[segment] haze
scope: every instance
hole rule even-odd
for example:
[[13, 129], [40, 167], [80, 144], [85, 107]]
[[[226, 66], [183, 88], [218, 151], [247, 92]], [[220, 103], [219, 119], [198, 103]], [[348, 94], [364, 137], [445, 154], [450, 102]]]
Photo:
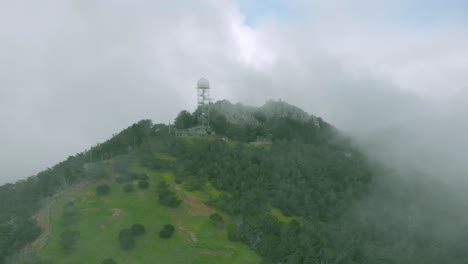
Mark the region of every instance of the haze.
[[468, 118], [468, 23], [468, 2], [459, 0], [373, 1], [369, 0], [347, 1], [300, 1], [209, 0], [193, 1], [92, 1], [76, 0], [64, 1], [0, 0], [0, 139], [0, 184], [26, 178], [109, 137], [120, 130], [144, 118], [150, 118], [157, 123], [171, 121], [181, 109], [195, 110], [195, 82], [202, 76], [211, 80], [213, 98], [260, 105], [269, 99], [282, 99], [326, 120], [359, 140], [372, 156], [393, 165], [413, 167], [443, 179], [465, 179], [468, 168], [464, 159], [468, 153]]

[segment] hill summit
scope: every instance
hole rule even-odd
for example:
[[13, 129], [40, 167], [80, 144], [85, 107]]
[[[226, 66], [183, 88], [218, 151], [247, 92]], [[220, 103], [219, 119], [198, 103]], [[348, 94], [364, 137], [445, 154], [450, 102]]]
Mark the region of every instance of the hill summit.
[[[380, 183], [381, 177], [390, 173], [368, 162], [364, 155], [352, 145], [352, 141], [322, 119], [281, 101], [270, 101], [258, 108], [220, 101], [210, 105], [210, 122], [213, 133], [205, 137], [177, 137], [173, 127], [144, 120], [130, 126], [108, 140], [73, 156], [34, 177], [0, 187], [0, 263], [263, 263], [431, 263], [464, 263], [464, 255], [450, 243], [436, 239], [431, 234], [405, 228], [405, 220], [390, 218], [388, 208], [398, 215], [414, 212], [413, 202], [419, 200], [406, 191], [404, 203], [392, 194], [400, 190]], [[197, 112], [181, 111], [174, 122], [175, 129], [187, 129], [197, 124]]]

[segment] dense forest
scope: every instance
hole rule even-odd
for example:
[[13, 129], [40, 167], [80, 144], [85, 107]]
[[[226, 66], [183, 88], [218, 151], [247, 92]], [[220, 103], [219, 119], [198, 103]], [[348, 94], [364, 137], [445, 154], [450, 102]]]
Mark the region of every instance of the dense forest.
[[[212, 135], [206, 138], [176, 138], [165, 124], [154, 125], [150, 120], [140, 121], [103, 143], [76, 155], [37, 175], [16, 183], [0, 186], [0, 263], [4, 263], [20, 248], [41, 234], [32, 217], [54, 194], [77, 182], [97, 180], [105, 176], [94, 163], [101, 160], [116, 159], [123, 172], [130, 159], [118, 159], [124, 154], [140, 161], [144, 166], [160, 170], [174, 170], [179, 183], [190, 189], [202, 191], [211, 185], [221, 192], [220, 196], [207, 201], [209, 205], [231, 216], [235, 222], [227, 227], [229, 239], [243, 242], [259, 254], [266, 263], [468, 263], [468, 235], [463, 234], [464, 221], [446, 221], [456, 217], [457, 203], [443, 187], [437, 192], [416, 180], [411, 180], [402, 173], [371, 162], [344, 136], [331, 125], [317, 117], [307, 115], [297, 109], [282, 102], [269, 102], [265, 107], [255, 108], [221, 102], [214, 105], [211, 114]], [[180, 130], [196, 124], [197, 113], [182, 111], [175, 120], [175, 127]], [[175, 163], [164, 162], [154, 158], [157, 153], [164, 153], [177, 159]], [[272, 210], [280, 211], [284, 219], [280, 220], [272, 214]], [[440, 199], [450, 200], [450, 207]]]

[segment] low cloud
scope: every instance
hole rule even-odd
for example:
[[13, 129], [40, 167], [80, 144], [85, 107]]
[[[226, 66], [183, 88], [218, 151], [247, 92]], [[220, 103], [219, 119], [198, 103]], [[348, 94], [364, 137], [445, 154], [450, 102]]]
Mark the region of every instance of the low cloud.
[[[256, 15], [241, 9], [236, 1], [112, 1], [112, 3], [91, 1], [40, 1], [21, 0], [0, 3], [0, 119], [3, 124], [0, 134], [1, 183], [27, 177], [106, 138], [125, 127], [143, 118], [150, 118], [157, 122], [168, 122], [182, 109], [195, 109], [195, 81], [201, 77], [209, 78], [213, 87], [212, 94], [215, 99], [225, 99], [258, 105], [271, 98], [281, 98], [329, 121], [342, 130], [360, 139], [363, 145], [380, 142], [378, 151], [386, 161], [390, 152], [417, 167], [433, 159], [446, 160], [446, 166], [460, 167], [453, 174], [461, 175], [468, 170], [462, 161], [464, 136], [467, 104], [468, 35], [464, 29], [466, 21], [462, 15], [455, 13], [452, 20], [443, 15], [426, 25], [408, 21], [397, 5], [387, 1], [359, 1], [356, 5], [340, 1], [288, 1], [279, 6], [287, 8], [289, 16], [259, 15], [254, 27], [246, 22]], [[400, 14], [393, 22], [388, 10]]]

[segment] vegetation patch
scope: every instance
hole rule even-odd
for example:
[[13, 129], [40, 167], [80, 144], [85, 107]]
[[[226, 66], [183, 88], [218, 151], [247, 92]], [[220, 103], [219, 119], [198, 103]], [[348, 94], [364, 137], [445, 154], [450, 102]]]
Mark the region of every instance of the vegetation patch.
[[176, 158], [172, 156], [166, 154], [160, 153], [158, 153], [155, 155], [156, 159], [168, 162], [175, 162], [176, 160]]
[[[136, 170], [147, 173], [150, 185], [143, 198], [137, 195], [130, 195], [124, 192], [121, 185], [110, 179], [106, 182], [113, 191], [107, 195], [108, 202], [104, 201], [101, 196], [96, 196], [93, 190], [96, 186], [89, 186], [81, 191], [81, 196], [87, 199], [77, 199], [75, 206], [80, 210], [80, 222], [72, 226], [72, 230], [80, 231], [80, 238], [71, 252], [67, 254], [60, 244], [60, 234], [65, 230], [62, 223], [63, 211], [63, 206], [53, 213], [51, 220], [54, 230], [46, 245], [40, 253], [41, 260], [45, 263], [73, 264], [80, 263], [102, 263], [107, 259], [111, 259], [117, 263], [180, 263], [209, 264], [259, 264], [259, 257], [246, 246], [241, 243], [231, 243], [225, 234], [221, 233], [210, 221], [208, 216], [193, 216], [188, 214], [188, 206], [183, 202], [176, 209], [168, 208], [158, 203], [158, 183], [166, 179], [173, 179], [166, 182], [168, 188], [172, 191], [173, 180], [176, 176], [170, 172], [162, 173], [137, 167]], [[231, 257], [203, 255], [199, 252], [206, 250], [218, 251], [217, 247], [229, 244], [235, 245], [234, 253]], [[123, 250], [119, 241], [119, 232], [123, 229], [128, 229], [132, 232], [133, 246], [132, 250]], [[160, 239], [159, 234], [166, 224], [174, 225], [174, 231], [169, 239]], [[145, 230], [143, 235], [135, 236], [132, 231], [132, 225], [141, 224]], [[181, 190], [177, 192], [182, 198], [186, 195], [185, 191]], [[112, 220], [114, 215], [119, 221]], [[90, 195], [85, 194], [91, 191]]]
[[175, 208], [179, 206], [181, 202], [181, 201], [178, 197], [175, 192], [169, 189], [169, 184], [165, 182], [167, 181], [162, 180], [158, 185], [158, 191], [157, 191], [160, 204], [168, 207]]
[[294, 217], [285, 216], [280, 210], [276, 208], [272, 208], [270, 213], [278, 219], [278, 221], [282, 222], [287, 223], [295, 219], [294, 218]]
[[165, 224], [163, 228], [159, 233], [160, 238], [167, 239], [169, 239], [173, 234], [175, 230], [175, 227], [171, 224]]

